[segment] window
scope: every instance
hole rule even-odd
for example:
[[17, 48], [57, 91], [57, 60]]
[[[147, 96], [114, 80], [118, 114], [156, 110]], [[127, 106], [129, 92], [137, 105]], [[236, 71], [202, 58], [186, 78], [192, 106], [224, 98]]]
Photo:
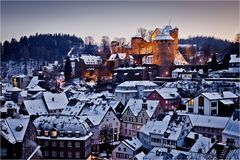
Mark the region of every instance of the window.
[[126, 152], [126, 148], [122, 149], [125, 151], [123, 152]]
[[49, 152], [50, 151], [46, 150], [44, 152], [45, 157], [48, 157], [49, 156]]
[[118, 147], [118, 151], [121, 151], [121, 149], [122, 148]]
[[46, 137], [50, 134], [48, 134], [49, 132], [45, 130], [44, 133], [44, 134]]
[[116, 122], [116, 126], [118, 126], [118, 122]]
[[211, 102], [211, 107], [217, 107], [217, 102]]
[[68, 158], [72, 158], [72, 152], [68, 152]]
[[40, 136], [41, 134], [41, 130], [37, 130], [37, 135]]
[[60, 147], [64, 147], [64, 141], [60, 141]]
[[57, 151], [52, 151], [52, 157], [57, 157]]
[[79, 160], [80, 156], [80, 152], [76, 152], [75, 154], [75, 158], [78, 158]]
[[44, 141], [44, 146], [48, 146], [49, 145], [48, 141]]
[[52, 146], [55, 147], [57, 146], [57, 142], [56, 141], [52, 141]]
[[198, 102], [199, 107], [200, 106], [204, 106], [204, 97], [200, 96], [199, 95]]
[[68, 141], [68, 147], [72, 147], [72, 142], [70, 141]]
[[127, 154], [125, 154], [125, 159], [129, 159], [129, 155]]
[[80, 142], [75, 142], [75, 148], [80, 148]]
[[1, 156], [7, 156], [7, 148], [1, 148]]

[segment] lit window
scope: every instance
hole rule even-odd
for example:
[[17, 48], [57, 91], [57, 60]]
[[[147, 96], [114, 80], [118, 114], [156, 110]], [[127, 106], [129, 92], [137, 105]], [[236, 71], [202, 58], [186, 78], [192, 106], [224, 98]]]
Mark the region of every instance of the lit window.
[[68, 141], [68, 147], [72, 147], [72, 142], [70, 141]]
[[45, 136], [48, 136], [49, 134], [49, 132], [45, 130], [44, 133]]
[[56, 130], [52, 130], [51, 133], [51, 137], [57, 137], [57, 131]]
[[64, 141], [60, 141], [60, 147], [64, 147]]
[[47, 150], [44, 151], [44, 156], [47, 157], [49, 156], [49, 151]]
[[64, 156], [64, 151], [60, 151], [60, 157], [63, 158]]
[[56, 151], [52, 151], [52, 157], [56, 157], [57, 156], [57, 152]]
[[80, 152], [76, 152], [75, 154], [75, 158], [78, 158], [79, 160], [80, 156]]
[[68, 158], [72, 158], [72, 152], [68, 152]]
[[52, 146], [55, 147], [57, 146], [57, 142], [56, 141], [52, 141]]
[[80, 142], [75, 142], [75, 148], [80, 148]]

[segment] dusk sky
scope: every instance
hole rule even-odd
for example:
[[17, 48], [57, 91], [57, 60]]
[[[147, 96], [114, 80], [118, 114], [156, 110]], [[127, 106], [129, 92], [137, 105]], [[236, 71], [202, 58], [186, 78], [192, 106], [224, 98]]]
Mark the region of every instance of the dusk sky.
[[157, 27], [161, 28], [165, 25], [168, 24], [170, 19], [173, 27], [177, 26], [179, 29], [179, 38], [185, 38], [191, 35], [192, 36], [202, 35], [209, 36], [213, 36], [224, 39], [233, 40], [238, 32], [239, 34], [239, 2], [235, 1], [229, 2], [225, 1], [214, 1], [210, 2], [202, 1], [197, 2], [189, 1], [178, 1], [162, 2], [164, 1], [146, 2], [135, 1], [129, 2], [115, 2], [111, 1], [99, 2], [93, 2], [73, 1], [69, 2], [59, 1], [46, 1], [42, 2], [34, 1], [16, 2], [13, 1], [9, 2], [1, 2], [1, 41], [9, 40], [13, 38], [19, 39], [20, 36], [28, 35], [27, 36], [37, 33], [59, 33], [74, 34], [79, 37], [83, 38], [89, 35], [93, 36], [95, 40], [99, 43], [102, 36], [106, 35], [110, 37], [111, 41], [115, 37], [126, 37], [128, 41], [136, 34], [136, 30], [138, 27], [142, 27], [153, 30]]

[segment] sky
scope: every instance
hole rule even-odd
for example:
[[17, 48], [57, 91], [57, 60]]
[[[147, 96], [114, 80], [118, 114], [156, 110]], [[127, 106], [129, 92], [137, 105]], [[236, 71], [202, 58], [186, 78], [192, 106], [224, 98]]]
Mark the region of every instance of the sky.
[[223, 39], [234, 40], [236, 34], [239, 33], [239, 1], [160, 1], [125, 1], [123, 2], [117, 1], [47, 1], [1, 1], [1, 41], [10, 40], [14, 38], [18, 39], [22, 36], [34, 35], [36, 33], [59, 33], [74, 34], [83, 39], [87, 36], [92, 36], [98, 44], [101, 40], [101, 37], [107, 35], [112, 40], [116, 37], [126, 37], [128, 42], [132, 36], [136, 35], [137, 28], [142, 27], [153, 31], [156, 27], [161, 28], [170, 23], [173, 27], [177, 26], [179, 29], [179, 38], [186, 38], [190, 36], [204, 35], [205, 36], [212, 36]]

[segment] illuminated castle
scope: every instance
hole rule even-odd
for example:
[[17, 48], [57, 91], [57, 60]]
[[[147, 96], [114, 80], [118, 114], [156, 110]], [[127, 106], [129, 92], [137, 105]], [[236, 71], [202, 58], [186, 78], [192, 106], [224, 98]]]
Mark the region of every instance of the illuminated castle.
[[[111, 47], [113, 53], [123, 52], [129, 54], [130, 54], [136, 57], [140, 57], [140, 59], [144, 56], [149, 55], [153, 55], [153, 64], [155, 64], [159, 66], [170, 66], [174, 64], [176, 60], [176, 57], [179, 57], [178, 44], [178, 31], [179, 29], [177, 27], [173, 28], [169, 25], [168, 25], [163, 28], [164, 29], [156, 28], [149, 37], [147, 41], [138, 34], [131, 39], [131, 47], [127, 46], [128, 45], [122, 46], [117, 43], [117, 42], [113, 41]], [[142, 63], [140, 61], [136, 61], [137, 65], [138, 64]]]

